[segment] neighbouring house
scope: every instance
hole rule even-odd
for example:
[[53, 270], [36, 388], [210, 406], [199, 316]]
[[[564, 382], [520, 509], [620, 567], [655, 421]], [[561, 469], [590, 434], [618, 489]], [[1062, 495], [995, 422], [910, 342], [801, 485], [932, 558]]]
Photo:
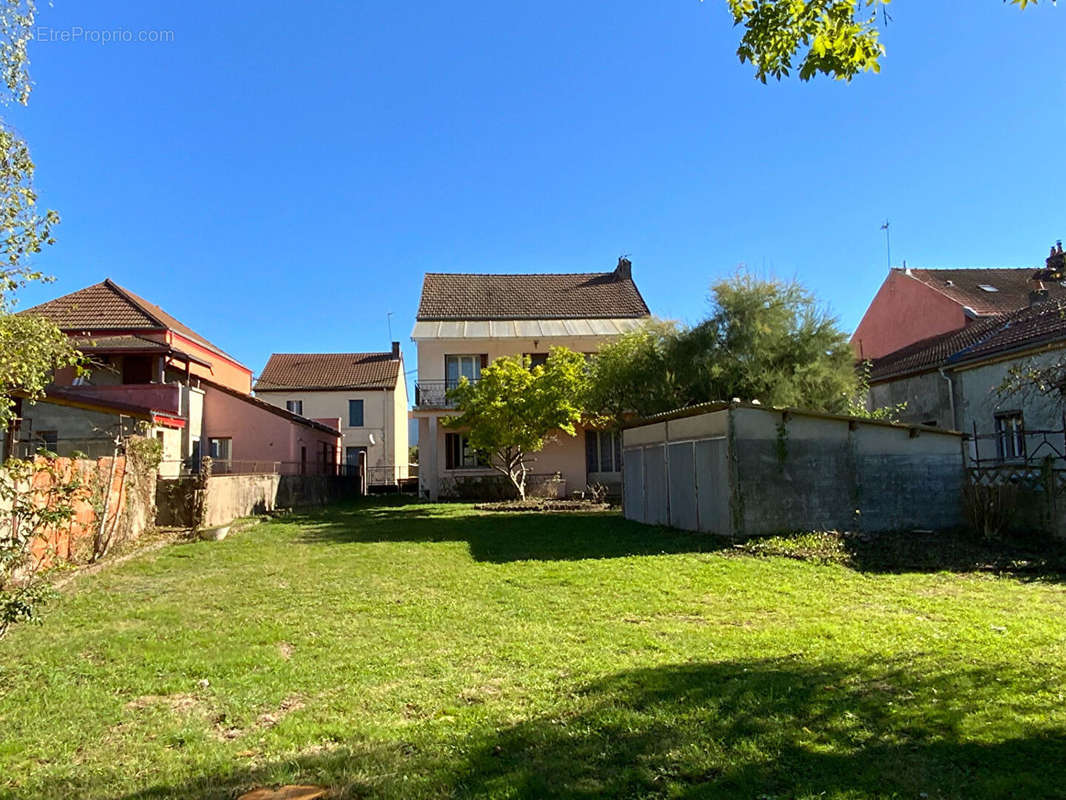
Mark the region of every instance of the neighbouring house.
[[316, 417], [339, 418], [343, 442], [343, 460], [347, 467], [360, 467], [367, 486], [390, 486], [408, 477], [408, 394], [399, 342], [393, 342], [391, 352], [352, 353], [272, 354], [255, 384], [255, 394], [265, 401], [294, 413]]
[[1066, 289], [1056, 281], [1033, 281], [1034, 268], [984, 269], [922, 269], [905, 267], [892, 269], [869, 306], [851, 339], [856, 355], [862, 359], [876, 359], [922, 340], [960, 330], [983, 320], [1028, 307], [1033, 292], [1046, 292], [1046, 299], [1066, 300]]
[[340, 457], [338, 419], [314, 421], [275, 407], [250, 396], [251, 370], [166, 312], [108, 279], [19, 313], [46, 316], [75, 341], [90, 363], [86, 374], [76, 375], [72, 369], [59, 370], [42, 403], [22, 402], [5, 444], [6, 453], [19, 453], [42, 446], [62, 454], [75, 451], [91, 453], [110, 446], [117, 434], [137, 426], [163, 441], [164, 457], [159, 474], [166, 478], [199, 469], [202, 457], [211, 456], [216, 471], [334, 472]]
[[[1010, 394], [999, 391], [1012, 367], [1066, 363], [1066, 292], [1060, 282], [1065, 274], [1061, 244], [1052, 253], [1044, 270], [1023, 270], [1028, 279], [1023, 282], [1009, 270], [969, 270], [981, 275], [970, 280], [971, 291], [1006, 295], [1005, 310], [968, 319], [956, 328], [922, 338], [871, 360], [869, 402], [872, 409], [907, 403], [901, 418], [907, 422], [958, 430], [969, 435], [968, 454], [975, 463], [1003, 463], [1043, 460], [1047, 455], [1060, 462], [1066, 453], [1066, 436], [1061, 395], [1034, 391]], [[992, 283], [1000, 273], [1011, 273], [1011, 282]], [[945, 271], [957, 276], [962, 270]]]
[[[651, 315], [633, 280], [631, 262], [623, 257], [612, 272], [565, 274], [492, 274], [426, 273], [420, 303], [412, 336], [418, 351], [418, 372], [412, 416], [418, 423], [420, 493], [430, 499], [487, 496], [500, 493], [503, 480], [469, 447], [466, 435], [441, 424], [457, 412], [446, 394], [464, 378], [477, 382], [484, 367], [501, 356], [526, 355], [534, 365], [546, 359], [551, 347], [562, 346], [581, 353], [594, 353], [605, 343], [636, 328]], [[561, 433], [535, 456], [531, 485], [535, 491], [539, 482], [549, 481], [553, 492], [574, 492], [596, 482], [621, 489], [621, 443], [619, 435], [603, 431], [579, 429], [576, 438]]]

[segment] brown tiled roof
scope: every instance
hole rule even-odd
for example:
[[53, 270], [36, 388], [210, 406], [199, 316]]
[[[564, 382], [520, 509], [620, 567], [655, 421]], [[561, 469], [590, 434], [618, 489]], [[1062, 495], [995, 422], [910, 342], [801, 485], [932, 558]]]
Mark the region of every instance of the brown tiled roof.
[[333, 389], [394, 389], [399, 379], [400, 361], [390, 352], [364, 353], [272, 354], [255, 385], [255, 391]]
[[873, 361], [871, 368], [871, 381], [876, 382], [997, 356], [1017, 350], [1066, 339], [1066, 300], [1053, 300], [1040, 304], [976, 321], [962, 329], [922, 340]]
[[615, 271], [605, 273], [499, 274], [426, 273], [420, 303], [417, 320], [502, 320], [547, 319], [634, 318], [649, 316], [649, 310], [631, 277]]
[[101, 282], [20, 312], [48, 317], [61, 329], [69, 332], [115, 330], [170, 330], [217, 354], [237, 363], [237, 360], [160, 308], [110, 280]]
[[[1037, 286], [1032, 280], [1035, 268], [955, 269], [912, 269], [908, 271], [909, 275], [981, 316], [1000, 314], [1025, 308], [1029, 305], [1029, 292]], [[1066, 289], [1057, 282], [1045, 282], [1044, 286], [1052, 299], [1066, 299]], [[982, 286], [993, 287], [996, 291], [985, 290]]]

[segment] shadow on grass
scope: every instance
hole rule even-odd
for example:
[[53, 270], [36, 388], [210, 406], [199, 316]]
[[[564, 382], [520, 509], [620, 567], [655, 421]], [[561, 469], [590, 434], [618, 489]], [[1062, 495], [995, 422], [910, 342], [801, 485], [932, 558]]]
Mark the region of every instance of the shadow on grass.
[[499, 563], [518, 560], [570, 560], [681, 553], [717, 552], [737, 556], [780, 556], [818, 563], [836, 563], [863, 572], [890, 573], [913, 572], [987, 572], [1028, 580], [1066, 581], [1066, 542], [1038, 536], [1017, 536], [1001, 542], [986, 542], [965, 531], [923, 533], [910, 531], [873, 534], [827, 532], [751, 538], [744, 541], [641, 524], [623, 519], [618, 512], [558, 513], [473, 512], [468, 506], [430, 505], [397, 498], [330, 507], [314, 513], [289, 518], [304, 527], [304, 541], [327, 543], [466, 541], [475, 560]]
[[372, 746], [358, 741], [330, 754], [300, 755], [273, 763], [198, 777], [180, 786], [158, 786], [123, 796], [123, 800], [231, 797], [252, 786], [301, 781], [331, 787], [336, 797], [648, 798], [929, 798], [933, 800], [1066, 797], [1066, 729], [1023, 725], [1021, 718], [1042, 719], [1049, 686], [1046, 674], [1019, 675], [1010, 665], [930, 676], [909, 668], [854, 664], [813, 665], [796, 660], [752, 660], [662, 667], [618, 673], [582, 688], [567, 708], [500, 728], [493, 725], [491, 704], [483, 707], [489, 720], [470, 733], [442, 733], [440, 725], [406, 732], [409, 740]]
[[561, 513], [543, 512], [474, 512], [467, 506], [431, 505], [395, 500], [391, 502], [371, 502], [331, 507], [315, 513], [289, 518], [303, 527], [303, 541], [337, 544], [376, 542], [467, 542], [474, 560], [499, 563], [521, 560], [577, 560], [674, 553], [714, 552], [732, 546], [730, 541], [706, 535], [646, 526], [626, 520], [617, 512]]
[[1026, 580], [1061, 581], [1066, 579], [1066, 542], [1042, 535], [1015, 536], [999, 541], [986, 541], [964, 530], [937, 532], [917, 532], [911, 531], [871, 534], [828, 532], [798, 533], [790, 535], [754, 538], [736, 545], [739, 552], [762, 556], [781, 556], [819, 563], [837, 563], [863, 572], [884, 573], [920, 572], [985, 572]]

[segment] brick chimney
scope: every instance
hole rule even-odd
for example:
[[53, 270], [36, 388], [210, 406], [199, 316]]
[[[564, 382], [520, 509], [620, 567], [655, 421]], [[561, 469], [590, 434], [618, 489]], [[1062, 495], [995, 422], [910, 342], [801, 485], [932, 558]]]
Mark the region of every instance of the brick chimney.
[[617, 266], [614, 272], [615, 276], [621, 279], [632, 279], [632, 263], [627, 257], [623, 256], [619, 258]]
[[400, 341], [393, 341], [391, 351], [393, 359], [400, 359]]
[[1047, 271], [1062, 276], [1066, 271], [1066, 255], [1064, 252], [1061, 240], [1060, 239], [1052, 249], [1046, 263]]

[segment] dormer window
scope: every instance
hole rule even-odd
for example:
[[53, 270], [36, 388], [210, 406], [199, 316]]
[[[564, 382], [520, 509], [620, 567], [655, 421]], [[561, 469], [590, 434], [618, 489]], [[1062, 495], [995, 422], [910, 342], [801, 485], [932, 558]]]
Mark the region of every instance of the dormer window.
[[995, 293], [999, 291], [996, 287], [988, 284], [979, 284], [978, 287], [982, 290], [989, 293]]

